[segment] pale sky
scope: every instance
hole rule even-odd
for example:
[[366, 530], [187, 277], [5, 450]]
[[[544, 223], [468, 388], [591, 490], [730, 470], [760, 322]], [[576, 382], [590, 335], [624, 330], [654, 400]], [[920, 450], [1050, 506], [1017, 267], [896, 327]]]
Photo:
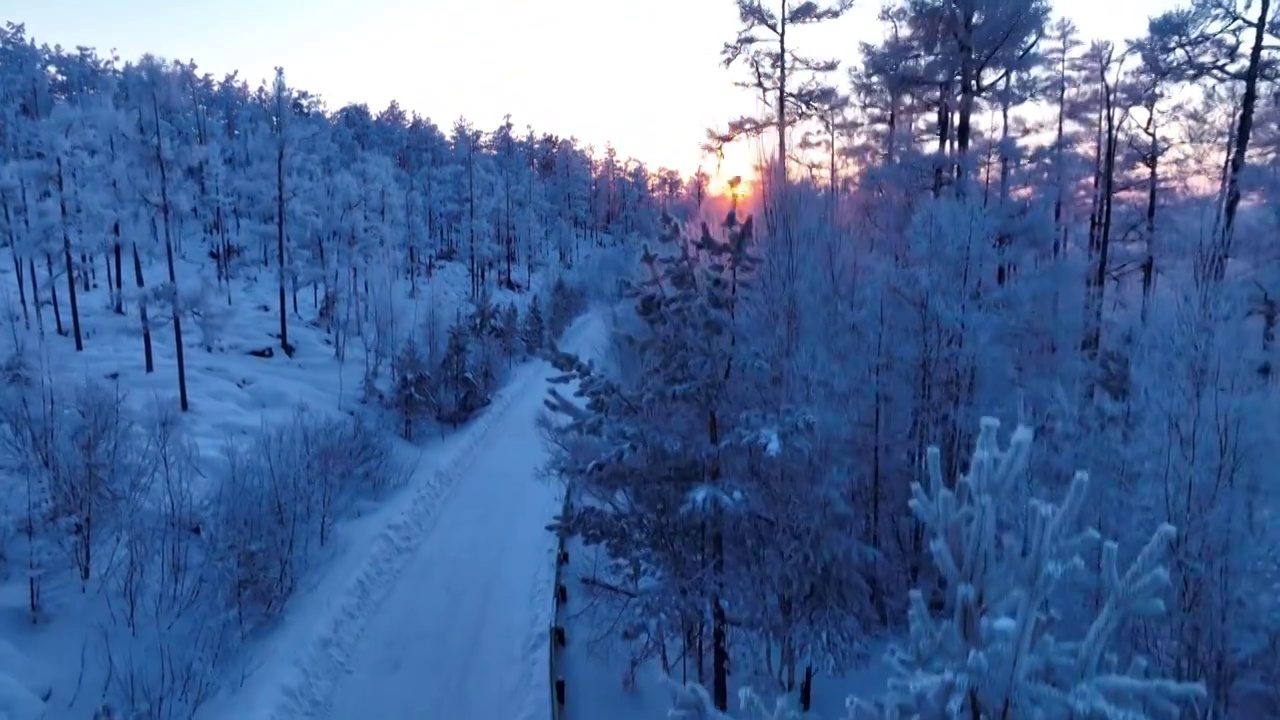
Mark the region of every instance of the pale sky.
[[[574, 137], [601, 147], [610, 140], [621, 154], [691, 174], [703, 162], [712, 173], [716, 160], [703, 158], [699, 149], [707, 127], [754, 109], [753, 96], [731, 84], [742, 75], [719, 65], [719, 51], [737, 30], [733, 0], [152, 0], [0, 0], [0, 21], [23, 22], [36, 40], [71, 47], [85, 44], [132, 60], [147, 51], [171, 59], [192, 60], [217, 76], [237, 68], [253, 85], [282, 65], [291, 85], [322, 95], [333, 109], [348, 102], [365, 102], [376, 112], [393, 99], [446, 127], [463, 115], [485, 130], [495, 128], [508, 112], [517, 126]], [[1144, 32], [1147, 16], [1172, 6], [1175, 0], [1060, 0], [1057, 6], [1071, 16], [1087, 38], [1121, 40]], [[802, 52], [851, 59], [860, 40], [869, 40], [878, 29], [874, 19], [881, 0], [860, 0], [854, 12], [837, 23], [802, 36]], [[744, 148], [726, 158], [726, 174], [748, 174], [757, 149]]]

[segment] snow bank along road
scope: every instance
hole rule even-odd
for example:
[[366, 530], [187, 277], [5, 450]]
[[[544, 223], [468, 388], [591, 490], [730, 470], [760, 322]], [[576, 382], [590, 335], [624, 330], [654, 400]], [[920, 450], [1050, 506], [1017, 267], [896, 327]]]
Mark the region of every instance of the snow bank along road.
[[[331, 615], [323, 620], [269, 707], [254, 715], [266, 718], [328, 718], [334, 720], [546, 720], [550, 714], [548, 655], [554, 574], [555, 538], [545, 527], [560, 508], [560, 488], [538, 477], [546, 455], [536, 424], [553, 368], [542, 360], [521, 367], [504, 392], [469, 431], [457, 456], [434, 478], [418, 478], [403, 512], [380, 536], [344, 596], [330, 603]], [[593, 356], [604, 335], [604, 320], [593, 312], [579, 319], [566, 333], [562, 348]]]

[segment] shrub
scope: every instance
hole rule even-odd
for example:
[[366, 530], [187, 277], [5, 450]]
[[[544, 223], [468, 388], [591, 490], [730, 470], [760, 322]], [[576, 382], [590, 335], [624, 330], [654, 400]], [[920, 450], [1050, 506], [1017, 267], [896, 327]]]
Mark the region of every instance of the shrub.
[[232, 570], [225, 591], [241, 627], [246, 632], [275, 616], [315, 559], [318, 549], [328, 544], [333, 523], [356, 499], [380, 495], [407, 479], [407, 469], [396, 456], [396, 450], [387, 437], [360, 419], [319, 419], [300, 409], [289, 424], [263, 428], [249, 444], [229, 442], [223, 447], [227, 473], [217, 500], [215, 521], [220, 555]]

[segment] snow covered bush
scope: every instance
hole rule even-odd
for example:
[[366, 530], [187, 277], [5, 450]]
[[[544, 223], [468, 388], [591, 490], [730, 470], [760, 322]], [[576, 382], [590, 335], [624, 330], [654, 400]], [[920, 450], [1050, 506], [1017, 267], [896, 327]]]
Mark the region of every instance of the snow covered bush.
[[395, 289], [396, 285], [395, 270], [387, 263], [370, 263], [363, 270], [365, 281], [363, 298], [356, 298], [360, 305], [358, 330], [365, 352], [366, 371], [377, 377], [386, 363], [393, 358], [399, 333], [397, 325], [399, 309], [396, 305]]
[[[580, 297], [584, 305], [597, 304], [613, 304], [623, 299], [625, 280], [636, 264], [644, 235], [636, 235], [619, 244], [606, 247], [595, 247], [570, 268], [561, 268], [561, 276]], [[654, 228], [655, 233], [660, 228]]]
[[94, 644], [107, 670], [106, 705], [116, 717], [173, 720], [191, 717], [219, 685], [221, 664], [232, 653], [235, 634], [233, 620], [220, 591], [225, 572], [216, 562], [216, 549], [195, 494], [201, 472], [196, 445], [183, 434], [176, 409], [158, 403], [143, 444], [148, 471], [141, 492], [126, 511], [126, 521], [104, 585], [110, 593], [109, 616], [102, 629], [102, 641]]
[[[111, 528], [122, 503], [136, 493], [142, 470], [137, 451], [132, 420], [123, 408], [124, 396], [116, 389], [92, 383], [68, 391], [45, 386], [9, 394], [0, 413], [0, 437], [11, 463], [25, 476], [26, 530], [32, 545], [36, 545], [36, 534], [43, 534], [75, 566], [81, 583], [86, 585], [102, 563], [96, 553]], [[36, 612], [38, 593], [33, 583], [31, 591], [32, 613]], [[39, 582], [33, 571], [32, 583]], [[32, 571], [38, 563], [32, 558]]]
[[[713, 700], [705, 687], [696, 683], [671, 683], [673, 690], [672, 706], [667, 717], [682, 720], [730, 720], [730, 716], [715, 709]], [[750, 689], [744, 688], [738, 692], [738, 700], [739, 718], [746, 720], [801, 720], [805, 716], [791, 707], [785, 698], [778, 698], [772, 705], [768, 704]]]
[[40, 419], [51, 416], [54, 399], [50, 393], [30, 393], [30, 375], [19, 360], [6, 364], [4, 394], [0, 396], [0, 467], [18, 481], [10, 484], [4, 497], [4, 517], [14, 525], [12, 534], [6, 529], [4, 556], [6, 564], [17, 560], [18, 550], [11, 541], [20, 538], [25, 544], [22, 560], [28, 588], [28, 610], [31, 623], [39, 623], [44, 616], [43, 583], [55, 547], [49, 538], [47, 476], [54, 454], [52, 444], [53, 435]]
[[223, 450], [227, 477], [220, 486], [212, 521], [217, 551], [231, 571], [225, 591], [245, 633], [275, 616], [327, 543], [333, 523], [362, 498], [380, 495], [406, 480], [408, 469], [399, 459], [389, 437], [357, 418], [315, 418], [300, 409], [289, 423], [265, 428], [249, 443], [228, 442]]
[[[1129, 618], [1159, 616], [1165, 609], [1159, 593], [1169, 588], [1169, 573], [1162, 561], [1177, 532], [1171, 525], [1161, 525], [1126, 570], [1120, 568], [1118, 543], [1103, 542], [1100, 568], [1087, 568], [1081, 554], [1085, 545], [1099, 540], [1096, 532], [1075, 527], [1090, 484], [1086, 473], [1076, 473], [1061, 504], [1032, 500], [1023, 509], [1015, 502], [1017, 484], [1023, 483], [1033, 432], [1023, 425], [1015, 430], [1007, 450], [997, 445], [998, 420], [984, 417], [969, 469], [951, 488], [944, 483], [940, 453], [933, 447], [927, 453], [929, 488], [914, 482], [910, 506], [925, 531], [943, 595], [940, 612], [934, 613], [923, 589], [912, 590], [909, 600], [910, 636], [891, 650], [888, 658], [897, 674], [878, 706], [851, 700], [851, 718], [1050, 720], [1178, 718], [1181, 710], [1204, 695], [1203, 686], [1147, 676], [1147, 662], [1139, 656], [1123, 658], [1111, 648]], [[1083, 633], [1066, 626], [1056, 605], [1066, 582], [1088, 571], [1096, 572], [1105, 600]]]
[[311, 479], [312, 489], [310, 496], [315, 522], [317, 538], [322, 546], [328, 543], [333, 522], [348, 513], [358, 500], [370, 498], [380, 498], [407, 480], [409, 468], [396, 456], [396, 449], [389, 437], [373, 425], [358, 417], [312, 421], [303, 425], [302, 432], [309, 450], [304, 468]]
[[191, 297], [183, 302], [190, 309], [197, 327], [200, 332], [200, 345], [209, 353], [221, 347], [224, 333], [236, 313], [234, 306], [217, 294], [218, 290], [206, 275], [200, 275], [198, 286], [190, 293]]

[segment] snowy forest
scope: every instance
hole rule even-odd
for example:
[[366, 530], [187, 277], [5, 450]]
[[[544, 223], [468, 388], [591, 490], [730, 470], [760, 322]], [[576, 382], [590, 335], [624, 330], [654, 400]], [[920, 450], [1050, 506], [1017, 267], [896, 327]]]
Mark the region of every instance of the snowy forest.
[[[19, 23], [0, 31], [0, 237], [4, 380], [0, 393], [1, 699], [16, 717], [193, 718], [258, 669], [248, 657], [291, 626], [381, 507], [427, 505], [450, 494], [413, 478], [428, 451], [514, 402], [500, 394], [524, 362], [555, 365], [538, 430], [548, 452], [541, 478], [564, 490], [564, 512], [530, 521], [608, 562], [572, 590], [590, 594], [601, 640], [624, 650], [626, 691], [659, 676], [672, 702], [654, 717], [1043, 720], [1280, 717], [1280, 494], [1276, 478], [1280, 401], [1273, 376], [1280, 282], [1268, 237], [1280, 229], [1270, 198], [1280, 190], [1280, 19], [1270, 0], [1192, 0], [1151, 19], [1147, 33], [1120, 45], [1084, 37], [1048, 0], [888, 0], [873, 41], [838, 59], [805, 54], [807, 34], [842, 20], [851, 0], [716, 0], [736, 5], [742, 26], [722, 29], [724, 78], [756, 95], [761, 111], [706, 130], [707, 168], [733, 144], [760, 148], [758, 172], [713, 198], [707, 173], [682, 174], [508, 122], [487, 131], [461, 119], [444, 128], [398, 105], [331, 107], [278, 72], [261, 85], [148, 55], [137, 61], [35, 41]], [[608, 321], [603, 353], [559, 347], [576, 317], [593, 314]], [[870, 688], [845, 679], [868, 665], [885, 668], [886, 681]], [[549, 701], [555, 718], [591, 718]]]
[[[688, 215], [705, 196], [706, 177], [685, 180], [567, 138], [503, 125], [484, 131], [461, 119], [444, 129], [393, 104], [376, 112], [361, 104], [329, 109], [319, 97], [289, 85], [283, 70], [256, 88], [235, 74], [214, 78], [193, 64], [145, 57], [135, 61], [38, 42], [13, 22], [0, 31], [0, 248], [3, 253], [4, 379], [0, 394], [0, 477], [4, 477], [0, 542], [7, 611], [0, 639], [0, 694], [8, 717], [188, 718], [243, 668], [234, 649], [270, 630], [333, 551], [338, 525], [408, 483], [411, 470], [393, 441], [444, 435], [484, 409], [515, 363], [542, 352], [584, 307], [583, 277], [599, 274], [609, 251], [655, 229], [659, 206]], [[23, 715], [33, 705], [52, 714]]]
[[632, 667], [654, 665], [677, 686], [676, 717], [799, 717], [825, 685], [872, 661], [888, 666], [887, 688], [835, 687], [851, 718], [1255, 718], [1280, 716], [1280, 528], [1276, 521], [1275, 257], [1277, 158], [1276, 12], [1271, 3], [1196, 0], [1151, 19], [1148, 33], [1121, 45], [1084, 38], [1044, 0], [912, 0], [884, 5], [877, 42], [862, 44], [855, 60], [805, 55], [804, 32], [844, 15], [851, 3], [736, 0], [742, 28], [724, 44], [725, 77], [755, 91], [763, 111], [709, 130], [707, 148], [758, 141], [765, 166], [742, 208], [699, 229], [669, 223], [646, 248], [617, 319], [616, 352], [610, 364], [557, 361], [579, 391], [558, 390], [548, 403], [565, 419], [546, 431], [574, 500], [559, 527], [612, 558], [607, 576], [590, 585], [631, 652]]

